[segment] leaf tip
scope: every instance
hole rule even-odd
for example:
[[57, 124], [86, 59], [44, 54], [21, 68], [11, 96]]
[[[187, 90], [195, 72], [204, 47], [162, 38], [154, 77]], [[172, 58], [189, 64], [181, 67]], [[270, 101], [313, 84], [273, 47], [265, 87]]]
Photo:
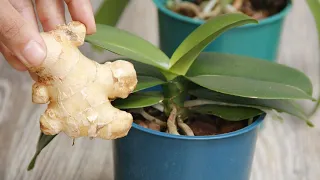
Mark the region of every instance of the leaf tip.
[[313, 97], [311, 97], [311, 99], [313, 102], [317, 102], [318, 100]]
[[310, 121], [306, 121], [307, 125], [312, 128], [316, 126]]
[[37, 153], [32, 159], [27, 168], [27, 171], [30, 171], [34, 168], [37, 157]]

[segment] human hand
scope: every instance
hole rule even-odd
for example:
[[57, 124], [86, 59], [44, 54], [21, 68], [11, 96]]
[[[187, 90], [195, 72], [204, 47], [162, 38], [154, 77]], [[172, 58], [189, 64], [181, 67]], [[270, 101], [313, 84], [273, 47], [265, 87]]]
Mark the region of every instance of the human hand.
[[[40, 65], [46, 56], [46, 48], [42, 38], [41, 38], [38, 27], [36, 17], [36, 12], [42, 25], [44, 31], [48, 31], [54, 28], [56, 25], [65, 23], [65, 16], [64, 1], [67, 5], [71, 16], [73, 20], [82, 22], [87, 27], [87, 34], [95, 33], [96, 29], [93, 12], [90, 0], [36, 0], [34, 5], [31, 0], [0, 0], [0, 51], [12, 67], [20, 71], [26, 71], [27, 69], [26, 65], [31, 65], [35, 66]], [[36, 10], [35, 13], [34, 6]]]

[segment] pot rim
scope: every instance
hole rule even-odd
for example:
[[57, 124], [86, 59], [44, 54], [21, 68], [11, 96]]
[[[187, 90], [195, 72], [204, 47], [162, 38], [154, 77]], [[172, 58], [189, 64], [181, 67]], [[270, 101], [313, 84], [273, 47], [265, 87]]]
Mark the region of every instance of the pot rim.
[[[153, 0], [154, 4], [156, 5], [157, 9], [169, 16], [178, 20], [188, 23], [196, 25], [200, 25], [204, 23], [206, 21], [195, 19], [193, 19], [179, 14], [171, 11], [172, 10], [167, 9], [161, 1], [162, 0]], [[261, 26], [273, 23], [274, 22], [284, 18], [292, 8], [292, 4], [290, 0], [289, 2], [285, 8], [280, 12], [267, 18], [260, 20], [258, 24], [248, 24], [241, 26], [235, 28], [241, 28], [256, 27]]]
[[150, 128], [145, 128], [135, 123], [132, 123], [132, 127], [141, 131], [145, 133], [172, 139], [191, 140], [216, 140], [229, 138], [241, 135], [251, 131], [254, 129], [263, 122], [264, 118], [265, 118], [266, 114], [263, 114], [259, 116], [259, 118], [250, 125], [243, 128], [239, 130], [223, 134], [208, 136], [191, 136], [179, 135], [175, 135], [163, 132], [161, 132], [149, 129]]

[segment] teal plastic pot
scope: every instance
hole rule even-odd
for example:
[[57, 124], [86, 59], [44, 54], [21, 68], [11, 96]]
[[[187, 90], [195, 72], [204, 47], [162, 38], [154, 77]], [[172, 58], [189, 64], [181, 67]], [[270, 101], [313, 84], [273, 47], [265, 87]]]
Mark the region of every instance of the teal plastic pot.
[[[277, 14], [269, 17], [260, 21], [259, 24], [249, 24], [226, 31], [209, 45], [208, 45], [204, 51], [220, 52], [234, 54], [242, 55], [273, 61], [277, 60], [277, 55], [284, 19], [288, 13], [292, 6], [290, 2], [287, 7]], [[153, 1], [157, 8], [158, 12], [159, 34], [160, 48], [170, 57], [182, 41], [193, 31], [199, 26], [205, 22], [201, 20], [196, 20], [171, 11], [165, 7], [166, 0], [153, 0]]]
[[126, 137], [118, 139], [114, 141], [114, 160], [115, 180], [249, 180], [259, 125], [263, 120], [266, 115], [262, 115], [252, 124], [240, 130], [224, 134], [212, 136], [181, 136], [173, 135], [144, 128], [135, 123]]

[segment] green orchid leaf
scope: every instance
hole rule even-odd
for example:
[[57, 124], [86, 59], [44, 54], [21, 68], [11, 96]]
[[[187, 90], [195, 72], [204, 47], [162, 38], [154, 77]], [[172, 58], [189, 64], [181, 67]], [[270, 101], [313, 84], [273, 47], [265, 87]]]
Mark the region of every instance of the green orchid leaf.
[[159, 85], [164, 84], [166, 81], [166, 79], [159, 69], [155, 67], [136, 61], [126, 58], [117, 58], [109, 61], [113, 62], [119, 60], [124, 60], [129, 62], [133, 64], [134, 67], [137, 74], [138, 82], [137, 86], [133, 92], [136, 92]]
[[219, 92], [227, 94], [232, 95], [243, 97], [255, 98], [266, 99], [306, 99], [313, 100], [313, 98], [300, 89], [290, 86], [283, 84], [262, 81], [258, 80], [254, 80], [240, 77], [233, 77], [217, 75], [205, 75], [201, 76], [189, 77], [191, 81], [203, 87]]
[[191, 111], [194, 111], [203, 114], [207, 114], [216, 116], [229, 121], [239, 121], [255, 117], [264, 113], [264, 112], [258, 109], [247, 107], [236, 107], [232, 106], [216, 105], [205, 105], [201, 106], [198, 106], [190, 108]]
[[129, 2], [129, 0], [104, 0], [100, 5], [100, 6], [96, 13], [95, 14], [95, 21], [97, 24], [101, 24], [113, 26], [116, 26], [122, 14], [127, 6]]
[[[113, 26], [116, 26], [123, 12], [127, 6], [129, 0], [105, 0], [100, 4], [99, 8], [95, 14], [95, 20], [96, 24], [101, 24]], [[92, 46], [93, 48], [99, 52], [102, 52], [104, 49], [100, 47], [93, 45]]]
[[[318, 35], [318, 43], [320, 43], [320, 0], [308, 0], [306, 1], [308, 5], [308, 6], [311, 11], [312, 14], [314, 18], [317, 29]], [[320, 106], [320, 94], [319, 94], [317, 103], [313, 109], [312, 108], [310, 115], [309, 113], [309, 117], [312, 117], [318, 110]]]
[[136, 61], [125, 57], [119, 57], [121, 58], [112, 59], [107, 61], [113, 62], [119, 60], [124, 60], [129, 62], [132, 63], [137, 74], [137, 76], [147, 76], [156, 78], [161, 80], [166, 81], [166, 79], [163, 73], [161, 72], [164, 71], [153, 66]]
[[269, 99], [308, 99], [313, 100], [312, 95], [312, 85], [310, 79], [300, 71], [283, 65], [253, 58], [229, 54], [211, 53], [201, 53], [200, 55], [190, 68], [186, 76], [193, 82], [203, 87], [226, 94], [252, 98]]
[[56, 137], [56, 135], [50, 136], [51, 135], [46, 135], [41, 132], [37, 145], [36, 151], [34, 156], [28, 166], [27, 170], [29, 171], [33, 169], [35, 165], [37, 158], [43, 149]]
[[170, 61], [170, 71], [180, 75], [185, 75], [189, 68], [202, 50], [222, 33], [232, 28], [240, 26], [245, 24], [252, 23], [257, 23], [257, 21], [246, 15], [241, 13], [230, 13], [215, 17], [200, 26], [189, 35], [180, 45], [173, 54]]
[[91, 35], [86, 36], [86, 42], [105, 49], [115, 53], [133, 60], [163, 69], [168, 69], [169, 65], [169, 58], [159, 49], [151, 43], [139, 37], [124, 30], [119, 29], [115, 27], [109, 26], [107, 25], [97, 24], [97, 32]]
[[150, 88], [165, 83], [165, 82], [159, 79], [153, 77], [145, 76], [138, 76], [137, 79], [138, 79], [138, 83], [136, 88], [135, 88], [134, 92], [136, 92], [147, 89], [148, 88]]
[[224, 94], [202, 88], [194, 88], [189, 91], [189, 95], [190, 94], [199, 98], [209, 100], [208, 102], [202, 103], [203, 104], [207, 104], [226, 105], [240, 107], [249, 107], [257, 109], [264, 110], [266, 109], [271, 110], [273, 109], [279, 112], [283, 112], [297, 117], [309, 123], [308, 119], [306, 114], [299, 105], [295, 102], [291, 100], [276, 100], [272, 99], [272, 100], [267, 99], [247, 98], [241, 97]]
[[138, 76], [147, 76], [152, 77], [165, 81], [166, 79], [165, 77], [159, 69], [153, 66], [148, 65], [137, 61], [131, 60], [127, 60], [133, 64], [135, 69]]
[[131, 94], [128, 98], [124, 99], [117, 99], [111, 103], [117, 108], [122, 109], [130, 109], [141, 108], [151, 106], [160, 103], [163, 99], [163, 95], [159, 92], [155, 92], [152, 91], [148, 92], [139, 92]]
[[315, 20], [316, 25], [318, 32], [318, 37], [320, 41], [320, 0], [306, 0], [307, 3]]

